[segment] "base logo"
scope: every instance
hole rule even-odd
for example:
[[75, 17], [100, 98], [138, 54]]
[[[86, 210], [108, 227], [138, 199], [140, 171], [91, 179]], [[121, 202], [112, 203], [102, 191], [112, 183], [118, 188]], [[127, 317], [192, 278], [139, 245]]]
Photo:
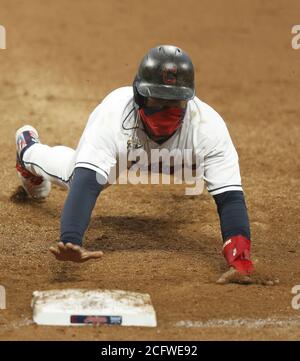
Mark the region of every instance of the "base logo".
[[120, 316], [100, 316], [76, 315], [72, 315], [71, 318], [71, 324], [85, 324], [98, 325], [102, 324], [117, 325], [121, 325], [122, 321], [122, 317]]

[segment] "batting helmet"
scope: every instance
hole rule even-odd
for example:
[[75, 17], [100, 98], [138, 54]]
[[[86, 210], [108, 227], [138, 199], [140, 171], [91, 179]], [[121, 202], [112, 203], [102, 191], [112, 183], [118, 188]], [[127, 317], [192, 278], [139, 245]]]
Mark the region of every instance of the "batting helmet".
[[189, 100], [193, 98], [195, 94], [194, 79], [194, 68], [190, 57], [182, 50], [176, 46], [168, 45], [163, 45], [151, 49], [144, 57], [141, 62], [133, 84], [135, 101], [141, 107], [146, 97], [149, 97], [172, 100]]

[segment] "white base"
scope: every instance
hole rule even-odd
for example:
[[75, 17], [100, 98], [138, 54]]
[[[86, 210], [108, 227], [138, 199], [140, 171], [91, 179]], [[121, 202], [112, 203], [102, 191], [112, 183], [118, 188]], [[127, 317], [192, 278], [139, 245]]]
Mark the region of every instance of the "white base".
[[73, 289], [63, 289], [65, 290], [34, 291], [31, 305], [33, 309], [33, 321], [40, 325], [71, 326], [75, 326], [91, 324], [110, 324], [126, 326], [134, 326], [157, 327], [156, 315], [149, 294], [145, 294], [116, 290], [95, 290]]

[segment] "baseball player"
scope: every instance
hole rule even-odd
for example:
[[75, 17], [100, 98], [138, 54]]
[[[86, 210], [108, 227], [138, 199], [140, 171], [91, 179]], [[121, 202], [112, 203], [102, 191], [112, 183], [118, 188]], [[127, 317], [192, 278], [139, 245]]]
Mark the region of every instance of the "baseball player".
[[91, 215], [97, 199], [105, 187], [110, 183], [109, 177], [117, 169], [121, 159], [128, 156], [131, 151], [142, 150], [147, 154], [146, 163], [150, 164], [153, 150], [191, 150], [194, 159], [200, 157], [203, 161], [203, 171], [205, 183], [208, 191], [214, 198], [217, 208], [223, 241], [223, 253], [229, 268], [217, 282], [222, 283], [229, 282], [233, 277], [240, 276], [247, 280], [254, 267], [250, 258], [250, 228], [241, 180], [237, 153], [223, 119], [215, 110], [195, 96], [194, 77], [194, 68], [191, 60], [187, 53], [175, 46], [165, 45], [152, 48], [142, 60], [132, 86], [122, 87], [111, 92], [95, 109], [91, 114], [76, 150], [63, 146], [51, 147], [41, 143], [37, 130], [28, 124], [16, 131], [17, 161], [16, 167], [23, 187], [29, 197], [40, 199], [47, 197], [51, 189], [51, 182], [69, 190], [62, 213], [60, 242], [50, 250], [58, 261], [82, 262], [103, 257], [102, 251], [89, 251], [83, 248], [83, 237], [90, 221]]

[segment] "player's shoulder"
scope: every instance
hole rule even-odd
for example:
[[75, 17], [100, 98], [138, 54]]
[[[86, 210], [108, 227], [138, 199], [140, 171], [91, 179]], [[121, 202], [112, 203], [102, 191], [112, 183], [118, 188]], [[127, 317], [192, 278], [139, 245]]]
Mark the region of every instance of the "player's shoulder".
[[116, 101], [120, 101], [124, 100], [124, 101], [132, 99], [133, 95], [133, 87], [131, 86], [125, 86], [116, 89], [112, 91], [103, 99], [102, 103], [112, 102]]
[[213, 107], [201, 100], [197, 97], [196, 96], [193, 100], [192, 106], [194, 109], [194, 111], [197, 111], [200, 117], [200, 120], [202, 124], [204, 124], [216, 126], [221, 126], [221, 127], [225, 125], [225, 123], [222, 117]]
[[201, 100], [196, 96], [191, 102], [192, 122], [196, 125], [200, 132], [206, 135], [211, 138], [221, 137], [227, 135], [228, 130], [225, 122], [222, 117], [213, 107]]
[[133, 97], [133, 90], [132, 86], [123, 86], [125, 87], [118, 88], [112, 91], [107, 95], [105, 97], [96, 107], [93, 112], [93, 113], [97, 113], [102, 110], [107, 110], [111, 112], [116, 112], [123, 111], [128, 105], [128, 103], [132, 101]]
[[118, 121], [127, 108], [131, 106], [132, 108], [133, 96], [133, 89], [130, 85], [125, 87], [117, 88], [108, 94], [94, 109], [90, 115], [89, 119], [89, 123], [91, 122], [93, 123], [98, 121], [105, 122], [107, 118], [107, 120], [110, 124], [114, 123], [114, 119]]

